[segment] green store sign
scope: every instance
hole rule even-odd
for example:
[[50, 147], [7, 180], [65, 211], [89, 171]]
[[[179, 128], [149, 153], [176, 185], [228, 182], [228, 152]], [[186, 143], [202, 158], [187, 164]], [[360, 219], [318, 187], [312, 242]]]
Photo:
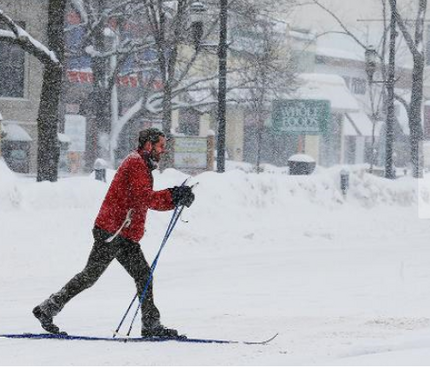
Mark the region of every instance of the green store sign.
[[275, 132], [280, 132], [314, 135], [326, 134], [330, 120], [330, 113], [331, 111], [330, 102], [326, 100], [273, 100], [272, 119], [272, 126]]

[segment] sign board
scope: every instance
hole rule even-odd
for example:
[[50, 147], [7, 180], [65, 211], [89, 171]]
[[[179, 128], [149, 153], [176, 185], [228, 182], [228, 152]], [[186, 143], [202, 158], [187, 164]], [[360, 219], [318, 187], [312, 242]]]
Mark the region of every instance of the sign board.
[[299, 100], [276, 100], [273, 102], [272, 117], [272, 127], [277, 132], [295, 133], [299, 134], [314, 135], [319, 135], [327, 132], [331, 111], [330, 102], [325, 100]]
[[175, 137], [174, 150], [174, 167], [180, 169], [206, 169], [208, 165], [207, 158], [207, 154], [208, 146], [206, 137]]
[[71, 142], [70, 141], [69, 151], [74, 152], [85, 152], [86, 132], [86, 118], [80, 115], [66, 114], [65, 117], [65, 134], [70, 138]]

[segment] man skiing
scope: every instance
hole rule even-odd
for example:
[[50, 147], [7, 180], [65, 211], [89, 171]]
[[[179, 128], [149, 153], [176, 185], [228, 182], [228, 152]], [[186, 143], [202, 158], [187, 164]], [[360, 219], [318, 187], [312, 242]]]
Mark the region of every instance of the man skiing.
[[[143, 236], [146, 217], [148, 209], [163, 211], [170, 210], [178, 206], [190, 206], [195, 199], [190, 186], [173, 187], [159, 191], [153, 191], [153, 180], [152, 171], [156, 168], [161, 156], [165, 151], [166, 140], [165, 136], [159, 129], [149, 128], [140, 132], [138, 149], [127, 156], [118, 169], [115, 175], [97, 216], [93, 230], [94, 244], [85, 267], [83, 271], [74, 276], [61, 290], [51, 296], [33, 309], [33, 314], [38, 319], [45, 330], [54, 334], [65, 334], [53, 323], [53, 319], [63, 308], [67, 302], [84, 290], [92, 286], [104, 272], [113, 259], [117, 259], [135, 281], [138, 294], [142, 293], [150, 273], [150, 268], [138, 243]], [[142, 321], [141, 336], [148, 337], [154, 336], [161, 337], [178, 337], [178, 332], [174, 329], [165, 328], [160, 322], [160, 314], [153, 301], [152, 281], [148, 288], [146, 297], [141, 307]]]

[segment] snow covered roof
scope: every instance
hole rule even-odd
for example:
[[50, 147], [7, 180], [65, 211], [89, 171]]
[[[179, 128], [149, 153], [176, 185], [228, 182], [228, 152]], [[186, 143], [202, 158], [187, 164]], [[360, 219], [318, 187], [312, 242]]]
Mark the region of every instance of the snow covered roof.
[[[2, 130], [7, 134], [4, 140], [12, 141], [29, 142], [34, 141], [24, 128], [15, 123], [2, 123]], [[62, 133], [58, 133], [58, 138], [60, 142], [69, 143], [71, 142], [70, 138], [66, 135]]]
[[361, 54], [357, 52], [352, 51], [348, 51], [340, 49], [332, 48], [317, 46], [316, 53], [318, 55], [335, 58], [351, 60], [360, 61], [364, 61], [364, 52], [361, 52]]
[[294, 38], [297, 39], [309, 41], [311, 41], [315, 40], [315, 34], [310, 31], [302, 31], [294, 29], [292, 29], [289, 31], [289, 35]]
[[[313, 73], [305, 73], [299, 75], [299, 81], [300, 87], [293, 93], [287, 93], [283, 94], [283, 98], [292, 99], [325, 100], [330, 101], [332, 110], [340, 112], [357, 112], [361, 110], [358, 102], [354, 95], [348, 89], [343, 78], [337, 75]], [[211, 90], [208, 85], [208, 90], [204, 90], [187, 91], [191, 106], [206, 103], [215, 103]], [[245, 101], [247, 99], [251, 99], [252, 97], [248, 88], [237, 88], [229, 91], [227, 95], [229, 100]], [[205, 109], [201, 105], [199, 109]]]
[[59, 141], [65, 143], [70, 143], [71, 141], [70, 137], [65, 134], [61, 133], [57, 133]]
[[5, 124], [7, 123], [2, 123], [2, 129], [6, 134], [6, 138], [5, 136], [4, 140], [13, 141], [30, 142], [33, 140], [30, 136], [27, 132], [27, 131], [17, 124], [11, 123]]
[[311, 163], [316, 161], [310, 156], [305, 154], [295, 154], [288, 158], [288, 161], [303, 162]]
[[341, 76], [329, 74], [309, 73], [305, 73], [298, 75], [303, 84], [298, 89], [294, 97], [299, 97], [304, 99], [327, 100], [331, 101], [331, 108], [334, 110], [349, 112], [359, 111], [360, 109], [358, 102], [356, 99], [348, 89], [343, 78]]

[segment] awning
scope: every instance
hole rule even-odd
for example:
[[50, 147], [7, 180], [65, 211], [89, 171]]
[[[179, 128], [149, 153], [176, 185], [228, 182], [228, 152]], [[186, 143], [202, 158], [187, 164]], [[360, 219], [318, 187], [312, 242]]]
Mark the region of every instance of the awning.
[[32, 139], [30, 136], [27, 132], [27, 131], [17, 124], [13, 123], [2, 123], [2, 131], [6, 133], [5, 139], [3, 140], [8, 141], [32, 142]]
[[302, 99], [330, 100], [332, 110], [347, 112], [357, 112], [360, 110], [359, 103], [347, 87], [343, 78], [337, 75], [313, 73], [306, 73], [298, 75], [302, 83], [297, 91], [296, 96]]
[[[372, 136], [373, 124], [369, 117], [363, 112], [361, 111], [359, 112], [347, 113], [346, 116], [347, 120], [349, 120], [355, 127], [361, 136], [371, 137]], [[379, 135], [379, 130], [375, 129], [375, 136]]]
[[343, 135], [346, 136], [359, 136], [361, 135], [356, 126], [354, 123], [354, 121], [347, 116], [349, 115], [346, 115], [343, 126]]

